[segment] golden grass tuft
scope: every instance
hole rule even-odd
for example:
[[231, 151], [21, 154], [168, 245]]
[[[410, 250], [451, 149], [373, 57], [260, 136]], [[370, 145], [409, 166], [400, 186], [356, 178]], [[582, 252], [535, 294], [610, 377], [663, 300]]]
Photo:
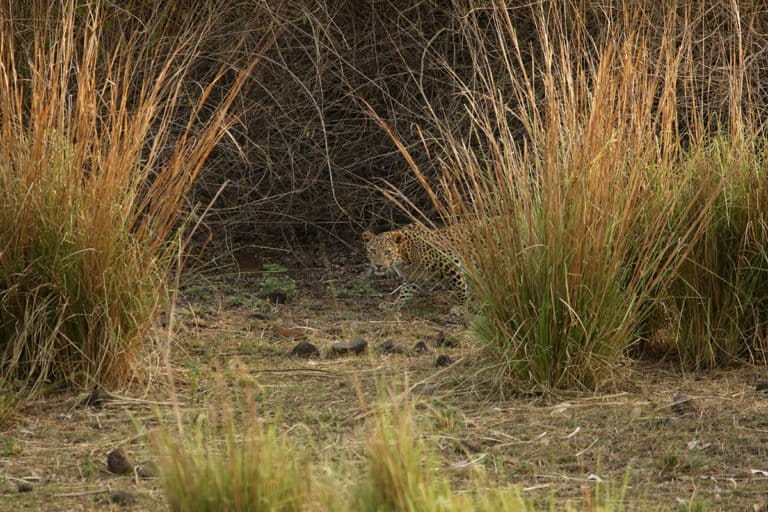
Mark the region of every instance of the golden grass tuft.
[[235, 420], [231, 405], [211, 407], [209, 416], [197, 422], [191, 435], [163, 431], [153, 440], [160, 455], [161, 476], [170, 511], [176, 512], [272, 511], [281, 512], [301, 512], [309, 509], [311, 474], [307, 461], [301, 459], [284, 434], [278, 433], [274, 427], [265, 427], [251, 408], [245, 415], [246, 422]]
[[[172, 265], [183, 226], [183, 200], [205, 160], [231, 122], [230, 107], [248, 71], [237, 72], [226, 95], [213, 102], [211, 93], [224, 72], [190, 96], [186, 82], [206, 25], [192, 26], [169, 46], [158, 44], [151, 30], [126, 34], [107, 46], [99, 5], [80, 6], [72, 0], [53, 5], [35, 4], [30, 22], [13, 2], [0, 8], [0, 271], [0, 379], [10, 382], [20, 391], [32, 392], [44, 385], [92, 385], [123, 386], [139, 373], [138, 357], [147, 343], [150, 327], [164, 301], [164, 281]], [[23, 26], [21, 21], [34, 24], [32, 38]]]
[[[706, 89], [729, 99], [728, 111], [706, 104], [701, 91], [707, 78], [693, 72], [698, 64], [690, 60], [697, 50], [692, 28], [701, 21], [687, 9], [669, 13], [662, 27], [651, 27], [640, 13], [651, 4], [626, 5], [616, 14], [613, 28], [597, 40], [586, 31], [579, 6], [539, 6], [534, 25], [542, 55], [530, 68], [510, 11], [500, 2], [486, 10], [468, 12], [463, 29], [473, 56], [471, 80], [435, 57], [463, 92], [459, 98], [472, 122], [464, 132], [426, 107], [423, 145], [440, 144], [440, 174], [436, 185], [410, 154], [405, 142], [389, 131], [445, 222], [470, 224], [470, 236], [453, 244], [478, 299], [479, 315], [474, 325], [490, 355], [502, 389], [513, 382], [526, 387], [599, 389], [619, 384], [629, 348], [643, 342], [650, 313], [659, 307], [677, 317], [668, 346], [687, 364], [711, 366], [742, 353], [763, 353], [766, 302], [760, 295], [766, 269], [760, 147], [741, 144], [760, 133], [744, 108], [751, 96], [744, 85], [745, 60], [737, 39], [710, 40], [711, 50], [729, 57], [728, 80], [708, 83]], [[413, 205], [393, 190], [389, 195], [406, 207]], [[490, 23], [497, 38], [487, 42], [484, 28]], [[728, 14], [738, 23], [738, 9]]]

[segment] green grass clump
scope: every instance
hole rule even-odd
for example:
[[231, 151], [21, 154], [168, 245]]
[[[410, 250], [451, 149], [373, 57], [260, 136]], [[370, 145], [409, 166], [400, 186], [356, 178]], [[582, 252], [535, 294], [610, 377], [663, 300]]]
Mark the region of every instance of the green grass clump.
[[522, 512], [535, 510], [521, 496], [518, 489], [512, 487], [504, 488], [489, 487], [479, 474], [472, 482], [473, 492], [462, 494], [452, 492], [449, 482], [440, 475], [433, 453], [423, 439], [415, 423], [412, 403], [398, 404], [383, 402], [371, 420], [367, 445], [367, 460], [368, 470], [365, 478], [358, 486], [348, 510], [371, 512], [385, 511], [404, 512], [439, 512], [480, 511]]
[[[99, 8], [66, 1], [49, 8], [37, 3], [31, 18], [13, 10], [13, 4], [0, 10], [0, 90], [0, 304], [0, 379], [13, 384], [17, 393], [33, 392], [44, 385], [91, 385], [95, 381], [108, 386], [123, 386], [137, 375], [142, 349], [147, 345], [148, 331], [164, 299], [164, 282], [177, 254], [184, 198], [207, 156], [230, 124], [227, 113], [246, 73], [237, 76], [227, 94], [211, 105], [212, 84], [190, 98], [182, 89], [197, 56], [197, 47], [206, 27], [192, 27], [171, 44], [149, 44], [153, 30], [128, 34], [107, 46]], [[203, 122], [198, 119], [203, 108], [209, 109]]]
[[245, 512], [272, 511], [279, 512], [304, 511], [308, 509], [310, 476], [307, 465], [296, 454], [296, 450], [272, 427], [264, 427], [252, 413], [249, 417], [250, 421], [246, 426], [238, 423], [230, 416], [214, 416], [209, 424], [197, 424], [193, 433], [182, 441], [168, 432], [161, 434], [156, 440], [161, 459], [161, 477], [170, 510], [174, 512]]
[[454, 509], [454, 501], [447, 481], [435, 477], [431, 471], [429, 454], [416, 435], [415, 426], [410, 411], [394, 411], [398, 415], [393, 417], [393, 411], [385, 408], [379, 410], [373, 418], [367, 446], [368, 473], [356, 496], [357, 502], [353, 509], [372, 512], [381, 510], [404, 511], [445, 511]]
[[[677, 355], [685, 367], [711, 367], [745, 359], [764, 362], [768, 332], [768, 184], [760, 109], [746, 80], [745, 52], [738, 41], [714, 38], [707, 44], [729, 63], [716, 81], [691, 72], [696, 67], [693, 32], [700, 19], [690, 11], [666, 18], [661, 27], [650, 27], [627, 6], [616, 10], [615, 27], [597, 38], [585, 31], [584, 9], [578, 6], [542, 7], [534, 17], [535, 38], [542, 47], [542, 58], [529, 69], [527, 51], [518, 41], [517, 27], [501, 3], [484, 11], [484, 18], [468, 15], [462, 28], [472, 60], [472, 80], [427, 51], [423, 57], [448, 70], [470, 120], [464, 131], [437, 114], [439, 105], [429, 105], [421, 133], [426, 148], [438, 144], [443, 159], [437, 180], [417, 165], [403, 140], [389, 131], [446, 224], [463, 223], [466, 235], [450, 241], [477, 298], [479, 314], [474, 326], [492, 359], [499, 385], [594, 389], [616, 385], [630, 348], [644, 343]], [[716, 91], [725, 103], [710, 106], [702, 89]], [[405, 209], [413, 205], [398, 190], [387, 191]], [[487, 42], [484, 28], [491, 23], [496, 39]]]
[[[477, 298], [480, 313], [474, 325], [490, 356], [502, 389], [513, 381], [526, 387], [598, 389], [619, 382], [628, 348], [636, 343], [651, 304], [670, 281], [706, 222], [711, 198], [696, 189], [684, 201], [680, 191], [690, 189], [691, 178], [674, 172], [685, 158], [678, 139], [666, 137], [675, 132], [676, 106], [673, 95], [678, 76], [677, 64], [690, 40], [684, 38], [679, 53], [658, 54], [647, 34], [629, 15], [613, 37], [595, 42], [564, 19], [579, 14], [579, 9], [538, 13], [536, 29], [546, 56], [532, 72], [521, 65], [524, 60], [514, 24], [503, 7], [489, 9], [497, 40], [486, 42], [480, 19], [468, 17], [466, 30], [478, 81], [459, 82], [472, 122], [466, 133], [459, 133], [450, 122], [436, 117], [429, 119], [446, 159], [436, 188], [399, 143], [444, 220], [468, 224], [467, 236], [451, 241]], [[500, 50], [505, 66], [488, 65], [489, 44]]]
[[[764, 143], [724, 139], [715, 141], [708, 147], [694, 155], [683, 171], [693, 175], [693, 188], [707, 191], [715, 198], [702, 233], [677, 273], [664, 305], [674, 321], [671, 331], [674, 337], [673, 347], [684, 366], [699, 369], [728, 364], [741, 360], [765, 363], [768, 338], [768, 190]], [[688, 189], [683, 196], [692, 194]]]

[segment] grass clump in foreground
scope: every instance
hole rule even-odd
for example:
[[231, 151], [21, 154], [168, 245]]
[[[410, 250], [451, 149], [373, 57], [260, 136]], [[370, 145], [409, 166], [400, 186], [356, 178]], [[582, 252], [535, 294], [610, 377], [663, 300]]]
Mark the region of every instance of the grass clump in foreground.
[[[168, 45], [151, 30], [133, 33], [107, 47], [98, 7], [77, 7], [74, 0], [51, 4], [37, 3], [31, 18], [15, 10], [15, 2], [0, 8], [0, 90], [0, 306], [0, 381], [12, 382], [17, 393], [35, 391], [42, 385], [101, 384], [120, 387], [136, 375], [137, 361], [163, 297], [164, 281], [177, 251], [171, 241], [179, 234], [182, 202], [205, 159], [230, 124], [227, 113], [246, 73], [234, 79], [227, 94], [211, 105], [210, 94], [220, 75], [190, 99], [183, 86], [206, 28], [203, 22]], [[203, 122], [198, 120], [202, 109], [209, 109]]]
[[[416, 427], [411, 403], [397, 405], [382, 401], [370, 417], [365, 464], [367, 469], [359, 480], [341, 480], [332, 470], [317, 463], [311, 463], [307, 453], [299, 452], [286, 436], [274, 427], [266, 427], [255, 411], [253, 399], [246, 396], [240, 403], [250, 405], [240, 412], [229, 403], [213, 407], [206, 420], [197, 422], [192, 432], [163, 430], [152, 439], [160, 457], [161, 481], [172, 512], [215, 510], [225, 512], [269, 511], [348, 511], [437, 512], [482, 511], [521, 512], [538, 510], [521, 497], [518, 488], [492, 488], [479, 471], [469, 482], [470, 491], [462, 494], [452, 492], [449, 482], [437, 469], [433, 454]], [[583, 507], [566, 506], [567, 510], [609, 511], [622, 509], [623, 493], [616, 496], [606, 486], [585, 490]]]
[[370, 421], [369, 436], [367, 444], [367, 478], [357, 486], [350, 509], [370, 512], [383, 511], [414, 512], [443, 511], [496, 511], [523, 512], [532, 509], [521, 497], [516, 489], [489, 489], [481, 487], [482, 478], [477, 477], [475, 491], [466, 495], [453, 494], [449, 482], [437, 472], [433, 455], [416, 428], [412, 404], [399, 405], [382, 402]]
[[265, 427], [252, 411], [247, 417], [248, 422], [236, 422], [228, 407], [212, 410], [209, 421], [197, 422], [193, 433], [181, 442], [170, 431], [163, 432], [154, 440], [160, 454], [161, 478], [170, 510], [175, 512], [262, 511], [297, 512], [307, 510], [310, 503], [310, 474], [308, 466], [298, 456], [284, 435], [278, 433], [274, 427]]

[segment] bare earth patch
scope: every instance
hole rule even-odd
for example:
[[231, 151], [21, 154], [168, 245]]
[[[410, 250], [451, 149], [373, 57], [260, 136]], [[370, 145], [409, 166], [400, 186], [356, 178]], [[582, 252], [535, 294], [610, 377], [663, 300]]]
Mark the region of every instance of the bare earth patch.
[[[450, 315], [450, 300], [439, 293], [398, 315], [377, 308], [387, 284], [373, 288], [355, 271], [341, 269], [289, 271], [297, 290], [287, 304], [272, 305], [259, 298], [260, 274], [198, 279], [180, 297], [171, 371], [154, 371], [146, 394], [121, 392], [98, 404], [84, 404], [87, 392], [77, 396], [52, 394], [24, 410], [0, 431], [0, 510], [158, 510], [164, 507], [163, 494], [151, 468], [156, 460], [146, 433], [163, 421], [172, 424], [171, 403], [177, 399], [185, 422], [194, 422], [213, 403], [227, 399], [213, 377], [218, 371], [230, 385], [253, 388], [263, 418], [278, 421], [300, 448], [337, 472], [337, 481], [353, 481], [364, 465], [365, 422], [385, 386], [411, 391], [421, 429], [437, 450], [445, 474], [459, 492], [475, 468], [482, 466], [493, 482], [521, 486], [524, 496], [539, 503], [580, 503], [586, 489], [601, 481], [631, 509], [763, 510], [768, 490], [768, 396], [754, 390], [758, 382], [768, 378], [765, 368], [749, 367], [698, 374], [682, 374], [667, 367], [637, 364], [625, 391], [606, 395], [573, 394], [553, 396], [521, 395], [503, 400], [478, 381], [479, 358], [476, 341], [460, 320]], [[133, 468], [122, 475], [108, 471], [106, 454], [120, 447]], [[331, 355], [331, 345], [361, 339], [367, 342], [366, 352]], [[320, 357], [293, 357], [288, 354], [301, 341], [317, 346]], [[175, 378], [175, 394], [166, 382], [170, 373]], [[426, 351], [413, 348], [424, 341]]]

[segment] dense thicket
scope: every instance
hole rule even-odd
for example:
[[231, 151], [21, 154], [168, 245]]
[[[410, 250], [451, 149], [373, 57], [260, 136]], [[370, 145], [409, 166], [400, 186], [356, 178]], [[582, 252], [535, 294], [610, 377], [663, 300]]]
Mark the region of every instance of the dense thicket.
[[[222, 61], [237, 69], [247, 56], [263, 50], [263, 58], [238, 101], [239, 123], [216, 149], [195, 189], [194, 201], [207, 203], [225, 181], [229, 182], [207, 222], [238, 237], [301, 236], [319, 229], [348, 235], [364, 227], [380, 228], [405, 218], [376, 188], [386, 181], [404, 191], [421, 207], [429, 209], [424, 193], [384, 128], [369, 115], [372, 109], [408, 147], [421, 169], [434, 172], [441, 163], [440, 144], [424, 145], [434, 132], [424, 111], [432, 108], [439, 118], [450, 121], [458, 134], [469, 129], [459, 83], [472, 87], [477, 80], [470, 56], [477, 39], [469, 31], [485, 29], [486, 58], [503, 62], [495, 46], [494, 24], [484, 22], [490, 6], [469, 0], [339, 0], [293, 0], [285, 2], [246, 0], [148, 2], [132, 0], [118, 3], [101, 2], [106, 16], [105, 34], [116, 43], [135, 27], [151, 27], [158, 32], [156, 45], [167, 45], [195, 21], [203, 19], [212, 26], [189, 86], [191, 92], [209, 82]], [[615, 37], [616, 31], [640, 20], [652, 38], [662, 42], [676, 39], [662, 37], [669, 17], [688, 20], [678, 30], [693, 30], [694, 47], [683, 63], [678, 97], [696, 98], [678, 110], [678, 128], [683, 136], [694, 115], [716, 131], [731, 114], [727, 97], [729, 64], [739, 56], [720, 51], [734, 42], [743, 49], [747, 103], [764, 106], [768, 101], [764, 77], [768, 44], [768, 6], [751, 0], [635, 0], [636, 8], [627, 9], [625, 0], [577, 0], [534, 2], [517, 0], [502, 2], [514, 24], [525, 65], [535, 77], [545, 57], [534, 20], [539, 9], [551, 20], [568, 20], [571, 26], [559, 27], [551, 33], [590, 34], [596, 48], [604, 37]], [[589, 62], [593, 56], [582, 53], [572, 57]], [[575, 49], [585, 46], [556, 40], [552, 45], [571, 44]], [[751, 110], [761, 124], [763, 112]], [[510, 95], [510, 112], [516, 108]], [[501, 91], [509, 84], [497, 83]]]

